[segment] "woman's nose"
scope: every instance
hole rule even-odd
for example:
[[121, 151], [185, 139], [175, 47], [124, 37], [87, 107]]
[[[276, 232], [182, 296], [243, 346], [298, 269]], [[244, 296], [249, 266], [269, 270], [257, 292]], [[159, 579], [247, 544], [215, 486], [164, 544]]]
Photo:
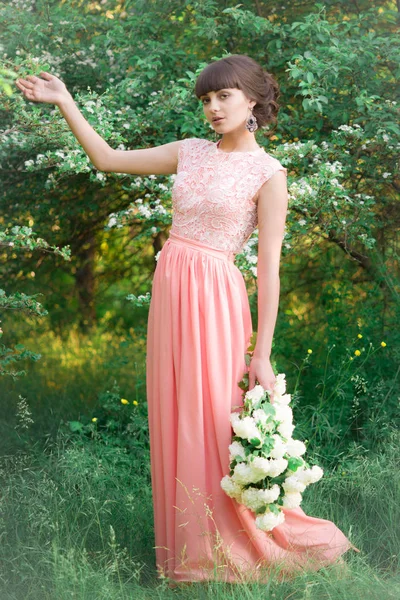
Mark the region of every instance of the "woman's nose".
[[217, 100], [213, 101], [211, 100], [209, 104], [209, 109], [213, 112], [218, 112], [220, 107], [219, 106], [219, 102]]

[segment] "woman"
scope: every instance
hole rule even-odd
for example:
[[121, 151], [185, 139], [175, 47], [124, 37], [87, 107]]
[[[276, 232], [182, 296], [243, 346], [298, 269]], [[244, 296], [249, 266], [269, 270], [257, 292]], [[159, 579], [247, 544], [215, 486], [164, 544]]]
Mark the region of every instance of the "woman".
[[286, 168], [257, 144], [253, 131], [274, 121], [278, 111], [278, 84], [257, 62], [245, 55], [233, 55], [209, 64], [197, 79], [195, 93], [202, 103], [206, 119], [221, 137], [218, 142], [197, 138], [188, 138], [148, 149], [125, 151], [114, 150], [94, 131], [81, 114], [61, 81], [48, 73], [41, 73], [42, 78], [31, 76], [16, 83], [28, 99], [57, 104], [79, 142], [98, 170], [138, 174], [177, 174], [173, 186], [173, 220], [170, 235], [160, 254], [154, 276], [148, 324], [147, 351], [147, 386], [157, 567], [160, 576], [176, 581], [223, 580], [233, 582], [252, 580], [266, 581], [272, 568], [279, 574], [290, 574], [305, 568], [316, 570], [335, 561], [350, 548], [356, 549], [332, 521], [307, 516], [301, 508], [283, 509], [286, 521], [268, 533], [255, 528], [254, 513], [225, 494], [220, 485], [221, 480], [229, 471], [229, 447], [232, 432], [229, 418], [232, 408], [242, 404], [242, 392], [238, 385], [246, 369], [245, 356], [252, 332], [251, 314], [243, 276], [232, 261], [258, 226], [258, 336], [249, 371], [249, 390], [254, 387], [256, 380], [266, 389], [273, 388], [275, 377], [270, 361], [271, 346], [279, 302], [279, 263], [288, 202]]

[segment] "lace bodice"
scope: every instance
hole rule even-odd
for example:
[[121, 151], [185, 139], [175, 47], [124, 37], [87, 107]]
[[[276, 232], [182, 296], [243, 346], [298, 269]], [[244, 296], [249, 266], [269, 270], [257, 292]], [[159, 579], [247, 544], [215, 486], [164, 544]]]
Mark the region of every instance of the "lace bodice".
[[173, 211], [171, 233], [199, 241], [215, 248], [240, 253], [244, 245], [257, 226], [257, 196], [262, 185], [279, 170], [283, 170], [287, 176], [287, 169], [276, 159], [267, 153], [263, 148], [248, 152], [226, 152], [219, 149], [218, 143], [199, 138], [185, 138], [179, 148], [177, 173], [172, 190], [172, 205]]

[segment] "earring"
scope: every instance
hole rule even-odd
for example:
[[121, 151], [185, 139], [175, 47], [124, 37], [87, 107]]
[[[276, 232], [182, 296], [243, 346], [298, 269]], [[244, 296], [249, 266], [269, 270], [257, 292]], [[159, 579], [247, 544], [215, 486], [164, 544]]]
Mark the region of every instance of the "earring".
[[250, 110], [251, 114], [246, 121], [246, 129], [251, 132], [253, 132], [257, 130], [258, 129], [258, 125], [257, 120], [251, 109]]

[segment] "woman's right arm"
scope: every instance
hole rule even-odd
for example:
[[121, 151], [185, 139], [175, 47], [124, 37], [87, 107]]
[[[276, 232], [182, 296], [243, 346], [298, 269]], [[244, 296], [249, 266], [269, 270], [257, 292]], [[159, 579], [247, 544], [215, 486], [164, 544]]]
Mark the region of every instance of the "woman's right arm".
[[150, 148], [125, 151], [112, 149], [108, 144], [92, 127], [80, 112], [71, 95], [62, 81], [49, 73], [41, 72], [42, 78], [34, 76], [28, 76], [24, 79], [17, 80], [16, 84], [28, 100], [39, 102], [47, 102], [57, 105], [76, 138], [83, 148], [93, 164], [98, 170], [109, 172], [116, 172], [134, 174], [172, 174], [177, 172], [178, 152], [181, 140]]

